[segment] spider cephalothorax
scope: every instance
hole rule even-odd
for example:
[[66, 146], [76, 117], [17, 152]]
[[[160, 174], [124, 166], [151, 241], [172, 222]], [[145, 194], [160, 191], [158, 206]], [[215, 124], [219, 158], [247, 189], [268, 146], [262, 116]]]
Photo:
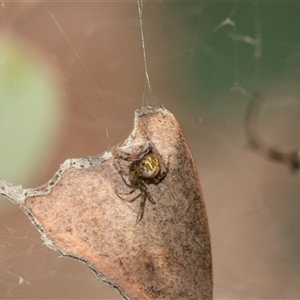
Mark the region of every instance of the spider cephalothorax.
[[[120, 172], [123, 182], [132, 190], [127, 193], [119, 193], [116, 191], [117, 196], [125, 201], [132, 202], [141, 197], [140, 209], [136, 221], [136, 225], [143, 217], [144, 213], [144, 209], [147, 197], [151, 203], [156, 204], [148, 189], [148, 184], [154, 184], [156, 185], [162, 181], [166, 176], [168, 172], [168, 165], [166, 171], [162, 172], [160, 163], [159, 159], [156, 155], [151, 152], [145, 155], [144, 157], [137, 161], [135, 161], [130, 165], [128, 177], [129, 182], [128, 184], [124, 178], [122, 170]], [[128, 195], [134, 193], [138, 189], [140, 193], [132, 199], [126, 199], [120, 196], [122, 195]]]

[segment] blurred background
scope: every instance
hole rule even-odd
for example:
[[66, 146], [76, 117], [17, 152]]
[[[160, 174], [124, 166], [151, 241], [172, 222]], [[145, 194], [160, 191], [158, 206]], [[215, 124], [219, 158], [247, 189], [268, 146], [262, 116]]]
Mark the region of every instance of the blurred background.
[[[151, 84], [159, 105], [163, 105], [177, 117], [186, 135], [196, 161], [207, 206], [212, 242], [214, 269], [214, 299], [300, 299], [300, 197], [299, 172], [293, 175], [286, 166], [266, 160], [249, 149], [244, 129], [244, 121], [247, 107], [254, 93], [259, 91], [266, 100], [258, 121], [258, 133], [265, 144], [287, 151], [300, 149], [300, 81], [300, 2], [251, 1], [213, 2], [197, 2], [143, 1], [143, 25], [148, 68]], [[65, 1], [6, 2], [2, 0], [0, 6], [0, 178], [24, 187], [36, 187], [47, 182], [66, 159], [100, 154], [125, 139], [132, 130], [134, 111], [142, 105], [145, 76], [137, 2], [131, 1], [107, 1], [103, 2]], [[37, 231], [20, 209], [4, 198], [0, 198], [0, 299], [59, 299], [121, 299], [110, 287], [98, 281], [92, 272], [83, 264], [69, 258], [60, 258], [58, 254], [44, 246]]]

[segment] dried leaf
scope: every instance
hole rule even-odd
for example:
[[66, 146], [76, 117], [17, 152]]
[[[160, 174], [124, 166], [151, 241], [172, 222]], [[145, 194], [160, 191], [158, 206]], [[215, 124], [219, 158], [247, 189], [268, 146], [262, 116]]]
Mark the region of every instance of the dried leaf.
[[[0, 181], [0, 193], [8, 197], [22, 208], [39, 230], [46, 245], [63, 254], [84, 261], [99, 278], [115, 288], [124, 299], [212, 299], [212, 264], [209, 232], [206, 211], [196, 168], [193, 158], [179, 124], [173, 115], [162, 107], [158, 108], [145, 107], [136, 111], [134, 129], [124, 144], [99, 156], [67, 160], [48, 184], [36, 189], [25, 189], [8, 185], [4, 181]], [[156, 204], [146, 201], [144, 216], [137, 225], [135, 221], [140, 208], [141, 198], [129, 203], [117, 197], [116, 191], [129, 191], [120, 174], [117, 165], [129, 173], [130, 164], [142, 157], [145, 150], [150, 145], [164, 168], [169, 167], [166, 177], [157, 184], [149, 184], [148, 188]], [[135, 197], [135, 192], [129, 197]]]

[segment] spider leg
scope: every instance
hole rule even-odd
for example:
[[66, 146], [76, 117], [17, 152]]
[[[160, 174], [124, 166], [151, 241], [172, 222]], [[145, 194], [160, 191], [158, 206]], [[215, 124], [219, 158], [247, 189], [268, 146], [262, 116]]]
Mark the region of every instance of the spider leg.
[[138, 224], [141, 220], [143, 218], [145, 205], [147, 197], [147, 196], [146, 192], [144, 195], [143, 193], [141, 204], [140, 202], [140, 207], [136, 221], [136, 224]]
[[163, 172], [162, 172], [159, 177], [155, 178], [153, 178], [154, 183], [157, 184], [161, 182], [166, 176], [167, 175], [167, 171]]
[[142, 186], [141, 191], [144, 194], [146, 194], [146, 199], [148, 196], [149, 201], [153, 204], [156, 204], [155, 200], [154, 200], [149, 191], [147, 185], [143, 182], [142, 181], [141, 186]]
[[149, 200], [152, 204], [156, 204], [155, 200], [153, 198], [147, 188], [145, 191], [145, 192]]
[[124, 173], [121, 166], [120, 161], [118, 161], [119, 168], [118, 172], [121, 176], [122, 180], [126, 186], [132, 188], [132, 186], [128, 183], [126, 181], [124, 177]]
[[124, 177], [123, 173], [120, 173], [121, 177], [123, 181], [126, 186], [132, 188], [132, 186], [128, 183], [126, 181]]
[[132, 189], [130, 192], [126, 193], [119, 193], [116, 189], [115, 192], [119, 195], [129, 195], [135, 192], [137, 189]]
[[129, 195], [136, 191], [138, 189], [133, 189], [128, 193], [120, 193], [115, 190], [115, 192], [119, 198], [125, 201], [129, 202], [133, 202], [141, 196], [141, 193], [138, 194], [138, 195], [131, 199], [127, 199], [121, 196], [122, 195]]

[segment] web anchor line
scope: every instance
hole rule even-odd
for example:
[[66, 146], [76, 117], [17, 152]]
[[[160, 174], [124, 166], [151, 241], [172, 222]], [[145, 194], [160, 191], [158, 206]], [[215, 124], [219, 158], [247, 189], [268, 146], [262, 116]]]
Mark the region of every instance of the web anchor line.
[[144, 89], [142, 102], [142, 106], [146, 106], [148, 104], [154, 107], [157, 106], [157, 98], [154, 93], [152, 89], [148, 72], [147, 61], [145, 46], [142, 16], [142, 7], [143, 5], [142, 0], [137, 0], [139, 17], [140, 29], [141, 33], [141, 37], [143, 53], [144, 66], [145, 74], [145, 85]]

